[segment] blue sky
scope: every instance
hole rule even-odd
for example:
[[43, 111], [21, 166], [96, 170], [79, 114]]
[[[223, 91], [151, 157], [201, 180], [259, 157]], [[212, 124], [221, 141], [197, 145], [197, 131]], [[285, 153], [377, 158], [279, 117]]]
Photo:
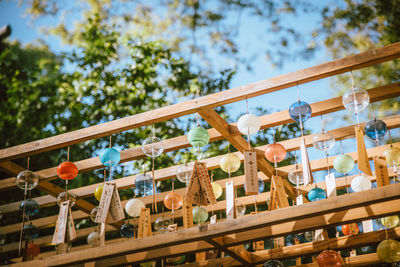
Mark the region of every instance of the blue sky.
[[[232, 82], [232, 87], [235, 87], [266, 79], [332, 60], [323, 48], [319, 49], [315, 56], [309, 60], [298, 59], [294, 62], [289, 62], [281, 68], [274, 68], [267, 61], [264, 55], [265, 43], [260, 42], [257, 38], [265, 28], [261, 24], [262, 22], [253, 16], [248, 15], [244, 15], [240, 26], [239, 39], [239, 43], [240, 53], [245, 53], [249, 51], [261, 54], [252, 63], [253, 71], [249, 71], [245, 68], [239, 68], [237, 73]], [[0, 1], [0, 26], [7, 24], [11, 24], [13, 30], [11, 40], [18, 40], [23, 43], [29, 43], [34, 41], [40, 37], [45, 40], [53, 51], [60, 52], [64, 50], [68, 50], [68, 47], [62, 44], [58, 38], [52, 37], [45, 37], [39, 30], [39, 26], [50, 25], [56, 22], [51, 19], [42, 20], [33, 27], [30, 23], [29, 19], [23, 14], [26, 7], [24, 1], [22, 6], [18, 8], [18, 1]], [[249, 105], [250, 109], [261, 106], [273, 111], [288, 109], [291, 104], [297, 100], [296, 88], [291, 88], [249, 99]], [[334, 97], [335, 93], [331, 86], [330, 78], [308, 83], [299, 86], [300, 94], [300, 98], [304, 101], [311, 103]], [[289, 24], [302, 26], [295, 28], [306, 34], [319, 22], [319, 16], [315, 13], [300, 17], [286, 22]], [[237, 103], [228, 105], [231, 122], [235, 121], [240, 113], [245, 112], [244, 101]], [[305, 125], [315, 133], [320, 131], [320, 117], [312, 118]], [[348, 125], [349, 122], [337, 119], [328, 125], [328, 130]], [[309, 151], [311, 160], [323, 157], [323, 153], [310, 147]], [[355, 146], [354, 141], [349, 140], [344, 142], [344, 151], [355, 151]], [[329, 153], [333, 155], [339, 154], [340, 149], [337, 143], [334, 149]], [[341, 111], [328, 116], [338, 118], [348, 111]], [[215, 58], [216, 62], [220, 61], [216, 53]], [[67, 4], [70, 1], [62, 1]]]

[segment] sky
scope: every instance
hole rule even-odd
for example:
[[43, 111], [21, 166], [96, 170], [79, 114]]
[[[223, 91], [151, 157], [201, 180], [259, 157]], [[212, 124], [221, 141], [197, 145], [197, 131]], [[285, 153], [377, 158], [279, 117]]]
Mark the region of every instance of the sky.
[[[245, 53], [248, 51], [261, 54], [252, 63], [253, 71], [248, 71], [245, 67], [239, 68], [230, 86], [235, 87], [270, 78], [326, 62], [332, 60], [326, 51], [322, 48], [318, 50], [314, 57], [308, 60], [302, 59], [287, 63], [281, 68], [274, 68], [267, 61], [264, 55], [263, 51], [265, 43], [260, 42], [256, 37], [263, 33], [260, 29], [264, 29], [258, 20], [254, 16], [244, 15], [240, 26], [239, 37], [239, 53]], [[12, 28], [12, 32], [11, 41], [16, 39], [25, 44], [32, 42], [41, 37], [46, 41], [54, 52], [60, 52], [71, 48], [62, 44], [59, 39], [52, 37], [44, 37], [37, 26], [42, 26], [56, 23], [50, 19], [46, 19], [37, 24], [33, 27], [30, 23], [29, 18], [24, 15], [24, 11], [26, 7], [25, 2], [18, 8], [18, 1], [0, 1], [0, 27], [6, 24], [11, 24]], [[273, 111], [278, 111], [288, 109], [291, 104], [295, 102], [297, 97], [296, 88], [290, 88], [261, 96], [249, 99], [249, 106], [250, 110], [258, 106], [266, 108]], [[311, 103], [331, 98], [335, 96], [335, 92], [332, 88], [332, 83], [330, 78], [320, 80], [308, 83], [299, 86], [300, 96], [301, 100]], [[309, 14], [287, 22], [289, 24], [302, 26], [296, 28], [305, 33], [314, 25], [318, 24], [320, 18], [315, 14]], [[342, 117], [348, 111], [341, 111], [325, 116], [328, 121], [327, 130], [329, 130], [349, 125], [348, 121], [333, 119]], [[244, 106], [244, 101], [227, 105], [231, 122], [236, 121], [240, 113], [245, 112]], [[315, 117], [308, 120], [305, 125], [309, 129], [315, 134], [320, 131], [320, 125], [321, 121], [319, 117]], [[323, 157], [323, 153], [310, 147], [309, 152], [311, 160]], [[355, 144], [349, 140], [344, 142], [344, 152], [355, 151]], [[340, 153], [340, 148], [337, 143], [329, 155], [335, 155]], [[216, 54], [215, 59], [218, 63], [218, 55]], [[354, 125], [356, 119], [352, 116]], [[64, 1], [66, 5], [70, 1]], [[373, 145], [368, 143], [369, 147]]]

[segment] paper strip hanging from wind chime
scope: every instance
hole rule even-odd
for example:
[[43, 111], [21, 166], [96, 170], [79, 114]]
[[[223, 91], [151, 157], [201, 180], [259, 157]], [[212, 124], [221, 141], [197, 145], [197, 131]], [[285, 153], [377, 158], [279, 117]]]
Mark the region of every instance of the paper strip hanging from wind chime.
[[193, 227], [193, 209], [192, 204], [188, 203], [185, 201], [183, 201], [182, 209], [183, 217], [183, 222], [184, 228], [188, 228]]
[[230, 180], [226, 182], [226, 220], [231, 220], [235, 218], [236, 216], [235, 202], [234, 185], [234, 181], [232, 180]]
[[378, 188], [379, 187], [389, 185], [390, 183], [387, 165], [385, 157], [381, 157], [377, 156], [378, 157], [374, 157], [374, 163], [376, 178]]
[[304, 138], [301, 140], [300, 147], [301, 156], [303, 172], [304, 185], [312, 184], [314, 183], [310, 163]]
[[138, 238], [142, 238], [144, 237], [151, 236], [152, 234], [151, 223], [150, 208], [142, 208], [139, 219], [138, 232]]
[[98, 211], [94, 222], [101, 223], [113, 223], [121, 220], [125, 218], [125, 215], [122, 206], [117, 187], [116, 186], [115, 181], [110, 181], [105, 183], [103, 189], [102, 194], [98, 208]]
[[366, 149], [364, 141], [364, 137], [363, 132], [360, 128], [359, 126], [355, 126], [355, 131], [357, 147], [358, 161], [358, 166], [359, 170], [370, 176], [372, 176], [373, 175], [371, 169]]
[[256, 151], [252, 150], [245, 150], [244, 153], [244, 161], [245, 183], [245, 187], [246, 195], [257, 195], [259, 192], [258, 179], [257, 164], [257, 160]]
[[55, 231], [53, 236], [52, 243], [57, 245], [66, 243], [66, 242], [75, 240], [77, 237], [74, 223], [73, 221], [71, 209], [69, 200], [62, 202], [60, 205], [59, 215], [56, 224]]
[[190, 181], [185, 197], [185, 202], [198, 205], [203, 205], [216, 204], [217, 202], [213, 190], [211, 182], [206, 165], [205, 163], [195, 161], [192, 174]]
[[325, 179], [327, 191], [327, 197], [333, 197], [337, 196], [336, 187], [336, 182], [334, 173], [332, 172], [325, 176]]

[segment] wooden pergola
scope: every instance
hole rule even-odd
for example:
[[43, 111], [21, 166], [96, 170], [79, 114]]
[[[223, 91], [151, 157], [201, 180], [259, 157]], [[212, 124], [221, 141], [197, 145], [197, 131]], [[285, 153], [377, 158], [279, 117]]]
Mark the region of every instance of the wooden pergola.
[[[205, 232], [193, 227], [163, 234], [139, 239], [129, 239], [121, 238], [106, 240], [105, 246], [91, 248], [87, 245], [74, 246], [69, 253], [56, 255], [52, 252], [45, 252], [32, 261], [23, 262], [14, 258], [15, 266], [103, 266], [126, 265], [191, 253], [218, 249], [230, 256], [185, 264], [185, 266], [253, 266], [271, 259], [294, 258], [318, 253], [328, 248], [340, 250], [378, 243], [387, 236], [383, 230], [349, 236], [330, 238], [324, 240], [253, 252], [249, 252], [237, 245], [269, 238], [274, 238], [316, 229], [320, 229], [373, 218], [377, 218], [400, 213], [400, 184], [392, 184], [363, 192], [348, 194], [302, 205], [283, 208], [210, 224]], [[224, 139], [228, 141], [238, 150], [237, 154], [243, 161], [243, 152], [250, 146], [237, 129], [236, 123], [229, 124], [213, 108], [302, 84], [400, 58], [400, 42], [391, 45], [315, 66], [251, 84], [227, 90], [154, 110], [32, 142], [0, 150], [0, 170], [14, 176], [0, 181], [0, 191], [16, 188], [15, 177], [23, 168], [15, 164], [12, 160], [66, 147], [71, 145], [190, 114], [197, 113], [214, 128], [208, 129], [212, 142]], [[54, 205], [57, 201], [57, 196], [65, 190], [50, 182], [57, 178], [57, 166], [35, 172], [40, 178], [38, 189], [48, 194], [34, 199], [42, 206]], [[84, 199], [91, 196], [100, 183], [69, 190], [78, 197], [72, 216], [76, 220], [87, 218], [94, 206]], [[391, 84], [369, 89], [370, 103], [400, 96], [400, 81]], [[313, 117], [338, 111], [344, 109], [341, 96], [311, 104]], [[292, 122], [287, 110], [260, 116], [261, 130]], [[260, 177], [267, 183], [276, 170], [264, 157], [265, 146], [255, 147]], [[362, 266], [381, 262], [375, 253], [344, 258], [348, 266]], [[185, 135], [164, 140], [164, 153], [190, 147]], [[75, 162], [80, 172], [87, 172], [104, 167], [97, 156]], [[121, 163], [146, 158], [139, 146], [121, 151]], [[337, 140], [354, 138], [354, 124], [329, 131]], [[155, 179], [160, 181], [173, 178], [176, 173], [177, 166], [155, 170]], [[334, 157], [310, 161], [313, 172], [325, 169], [328, 165], [332, 167]], [[40, 228], [54, 227], [57, 215], [32, 220], [33, 224]], [[121, 189], [133, 187], [136, 175], [116, 179], [116, 185]], [[280, 142], [288, 151], [300, 150], [300, 137]], [[400, 128], [400, 114], [383, 118], [389, 129]], [[285, 191], [289, 198], [295, 200], [298, 192], [287, 180], [283, 179]], [[235, 187], [243, 187], [244, 175], [216, 181], [224, 188], [227, 180], [234, 180]], [[219, 168], [220, 156], [203, 159], [209, 170]], [[8, 234], [20, 231], [22, 224], [13, 224], [0, 227], [0, 232]], [[19, 211], [20, 201], [0, 206], [4, 213]], [[367, 149], [369, 159], [382, 154], [388, 145]], [[267, 203], [271, 193], [265, 192], [256, 196], [258, 204]], [[35, 244], [44, 245], [51, 243], [52, 236], [42, 236], [35, 240]], [[392, 239], [400, 239], [400, 227], [387, 230]], [[254, 196], [245, 196], [239, 198], [247, 207], [254, 204]], [[85, 238], [95, 227], [77, 230], [78, 238]], [[6, 252], [18, 250], [18, 242], [4, 245], [2, 250]], [[343, 178], [336, 178], [337, 189], [345, 188], [350, 185]], [[292, 165], [277, 168], [279, 175], [285, 178]], [[212, 206], [213, 211], [224, 211], [226, 204], [224, 200]], [[122, 222], [106, 226], [106, 231], [117, 231]], [[156, 194], [156, 202], [162, 202], [167, 192]], [[314, 185], [299, 187], [301, 193], [306, 194]], [[141, 198], [148, 207], [152, 202], [152, 196]], [[305, 136], [306, 146], [311, 146], [312, 134]], [[182, 210], [176, 210], [174, 218], [182, 218]], [[325, 182], [317, 183], [319, 188], [326, 188]], [[151, 219], [153, 223], [159, 215], [153, 213]], [[357, 163], [357, 152], [350, 153]], [[186, 188], [175, 190], [184, 195]], [[315, 263], [300, 266], [319, 266]], [[389, 175], [394, 176], [393, 170], [389, 170]], [[392, 144], [400, 149], [400, 143]], [[211, 212], [211, 206], [206, 206], [207, 210]]]

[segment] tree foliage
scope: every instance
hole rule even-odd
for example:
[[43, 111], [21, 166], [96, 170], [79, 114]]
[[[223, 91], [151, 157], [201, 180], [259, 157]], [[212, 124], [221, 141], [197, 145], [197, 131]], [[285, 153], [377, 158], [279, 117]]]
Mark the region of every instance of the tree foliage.
[[[389, 0], [358, 0], [354, 1], [346, 0], [344, 3], [325, 7], [322, 12], [322, 25], [317, 31], [323, 38], [324, 44], [334, 58], [340, 58], [353, 54], [388, 45], [400, 41], [400, 2]], [[354, 73], [356, 86], [367, 89], [392, 83], [400, 79], [400, 66], [399, 60], [395, 60], [359, 70]], [[378, 116], [382, 116], [392, 114], [397, 114], [400, 107], [398, 98], [382, 101], [377, 104]], [[339, 76], [332, 81], [332, 88], [340, 93], [347, 88], [350, 88], [350, 76], [347, 74]]]

